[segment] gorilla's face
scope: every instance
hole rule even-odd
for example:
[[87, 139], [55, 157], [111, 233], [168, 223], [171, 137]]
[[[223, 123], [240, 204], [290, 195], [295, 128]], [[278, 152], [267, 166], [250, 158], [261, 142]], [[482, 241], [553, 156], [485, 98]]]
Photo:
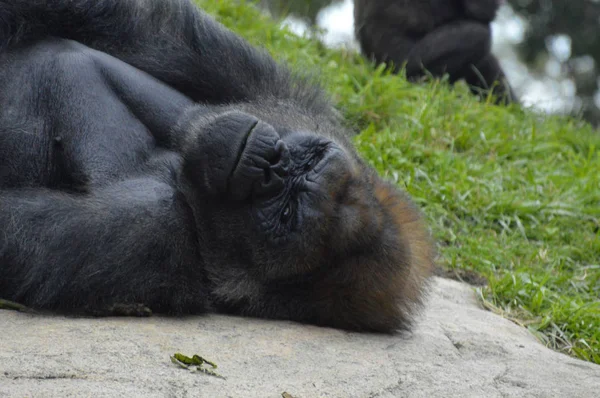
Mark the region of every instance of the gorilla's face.
[[[199, 193], [193, 205], [208, 274], [215, 286], [214, 294], [235, 312], [252, 315], [298, 319], [304, 317], [309, 321], [356, 329], [391, 330], [404, 322], [397, 298], [407, 294], [405, 286], [422, 286], [414, 281], [422, 275], [407, 275], [408, 264], [418, 262], [429, 268], [431, 253], [409, 253], [408, 247], [427, 243], [427, 238], [418, 227], [418, 214], [408, 201], [363, 164], [344, 137], [326, 122], [313, 126], [301, 115], [270, 115], [266, 110], [252, 109], [252, 113], [228, 111], [196, 121], [198, 135], [194, 136], [185, 159], [185, 173]], [[403, 224], [409, 225], [417, 232], [403, 236]], [[298, 314], [293, 302], [302, 303], [302, 314]], [[281, 299], [269, 305], [266, 298]], [[351, 311], [340, 312], [336, 305]]]
[[[339, 144], [330, 139], [307, 132], [288, 132], [283, 131], [279, 143], [284, 148], [275, 164], [261, 174], [254, 172], [255, 184], [252, 190], [244, 191], [250, 198], [246, 208], [250, 213], [249, 224], [252, 238], [250, 243], [253, 264], [257, 265], [256, 270], [261, 278], [271, 279], [303, 274], [317, 267], [326, 260], [326, 252], [333, 250], [335, 243], [333, 235], [333, 222], [340, 217], [340, 210], [345, 204], [347, 190], [356, 176], [352, 173], [357, 167]], [[252, 161], [246, 166], [250, 171], [258, 161]], [[241, 182], [234, 182], [233, 188], [243, 186]]]
[[243, 258], [238, 258], [236, 263], [242, 263], [259, 277], [268, 279], [289, 276], [310, 270], [324, 257], [322, 251], [331, 239], [332, 222], [339, 217], [350, 187], [358, 176], [358, 164], [334, 138], [287, 126], [275, 125], [248, 113], [237, 111], [226, 111], [215, 117], [203, 118], [198, 128], [197, 143], [186, 157], [186, 167], [206, 205], [201, 219], [212, 226], [209, 239], [230, 247], [232, 252], [240, 250]]

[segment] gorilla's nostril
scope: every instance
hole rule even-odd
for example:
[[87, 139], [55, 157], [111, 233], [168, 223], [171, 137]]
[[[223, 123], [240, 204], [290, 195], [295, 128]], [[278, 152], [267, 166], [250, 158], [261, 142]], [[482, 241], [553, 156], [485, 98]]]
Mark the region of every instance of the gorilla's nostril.
[[272, 166], [276, 165], [280, 162], [282, 158], [282, 154], [280, 152], [276, 152], [272, 158], [268, 159], [270, 165]]
[[287, 152], [287, 147], [284, 141], [280, 140], [276, 142], [275, 149], [277, 153], [283, 154], [286, 150]]

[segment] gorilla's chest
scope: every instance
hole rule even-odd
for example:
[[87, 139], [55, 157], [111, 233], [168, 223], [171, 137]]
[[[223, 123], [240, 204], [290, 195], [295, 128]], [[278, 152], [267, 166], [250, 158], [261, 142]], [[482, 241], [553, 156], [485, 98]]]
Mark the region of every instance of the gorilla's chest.
[[[27, 126], [11, 127], [3, 125], [6, 120], [0, 113], [0, 187], [5, 188], [39, 187], [56, 188], [77, 191], [83, 190], [86, 185], [101, 185], [141, 171], [145, 166], [146, 162], [156, 150], [153, 139], [145, 130], [129, 124], [121, 128], [109, 129], [100, 135], [88, 130], [77, 129], [80, 134], [73, 134], [71, 129], [58, 126], [45, 126], [36, 124], [33, 118]], [[121, 145], [114, 145], [115, 141]]]
[[[177, 113], [181, 100], [176, 94], [162, 95], [159, 90], [166, 90], [156, 81], [111, 58], [96, 60], [96, 55], [65, 41], [44, 43], [0, 56], [0, 188], [41, 187], [80, 191], [91, 185], [98, 186], [138, 173], [146, 167], [146, 161], [158, 151], [155, 137], [158, 130], [167, 130], [172, 121], [162, 125], [148, 122], [156, 112], [161, 117], [166, 113], [160, 105], [173, 103], [178, 106], [171, 113]], [[127, 84], [135, 88], [142, 87], [147, 90], [147, 98], [140, 102], [150, 116], [143, 120], [132, 104], [127, 101], [131, 90]], [[115, 91], [116, 84], [110, 75], [116, 71], [125, 75], [122, 92]]]

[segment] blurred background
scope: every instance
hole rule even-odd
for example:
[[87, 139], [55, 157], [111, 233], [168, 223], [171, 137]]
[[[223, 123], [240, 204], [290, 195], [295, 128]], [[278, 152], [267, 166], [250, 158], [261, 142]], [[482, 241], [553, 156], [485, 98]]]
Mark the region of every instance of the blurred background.
[[[600, 126], [600, 92], [599, 88], [600, 42], [600, 0], [506, 0], [492, 26], [493, 36], [493, 51], [499, 59], [513, 87], [524, 105], [549, 113], [571, 114], [582, 117], [595, 125]], [[259, 4], [274, 17], [280, 19], [294, 31], [299, 34], [318, 32], [322, 41], [330, 47], [343, 47], [359, 50], [353, 34], [353, 0], [259, 0]]]

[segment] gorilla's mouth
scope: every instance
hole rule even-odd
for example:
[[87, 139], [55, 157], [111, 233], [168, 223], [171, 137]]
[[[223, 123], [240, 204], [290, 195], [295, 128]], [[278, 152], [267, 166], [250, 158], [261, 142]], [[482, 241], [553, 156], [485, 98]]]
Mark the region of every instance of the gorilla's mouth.
[[283, 165], [285, 161], [287, 148], [274, 127], [251, 116], [240, 132], [244, 132], [244, 137], [239, 136], [237, 152], [233, 151], [236, 155], [231, 165], [227, 183], [229, 196], [236, 201], [243, 201], [252, 195], [270, 195], [278, 193], [284, 186], [283, 177], [286, 171]]
[[244, 138], [239, 146], [237, 155], [232, 167], [229, 177], [230, 182], [232, 178], [236, 172], [240, 164], [243, 155], [246, 148], [248, 144], [248, 140], [255, 130], [259, 122], [258, 118], [253, 124], [252, 123], [246, 133]]

